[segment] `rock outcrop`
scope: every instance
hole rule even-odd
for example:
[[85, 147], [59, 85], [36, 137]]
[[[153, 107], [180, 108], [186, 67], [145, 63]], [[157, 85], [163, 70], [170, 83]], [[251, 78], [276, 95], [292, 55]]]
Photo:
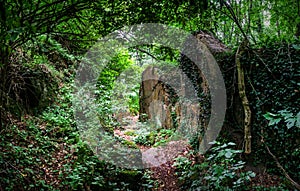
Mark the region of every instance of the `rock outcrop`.
[[[153, 66], [148, 66], [142, 74], [142, 83], [140, 89], [140, 120], [144, 122], [148, 120], [153, 123], [159, 128], [177, 128], [184, 135], [188, 135], [199, 130], [198, 128], [206, 125], [209, 117], [209, 106], [203, 107], [210, 104], [209, 95], [209, 88], [204, 75], [197, 65], [184, 55], [181, 55], [180, 64], [179, 68], [171, 70], [168, 72], [162, 74], [159, 67]], [[197, 48], [201, 50], [202, 46], [207, 46], [210, 52], [217, 54], [229, 51], [229, 49], [211, 34], [201, 31], [193, 35], [199, 40]], [[188, 97], [193, 99], [187, 100], [183, 100]]]

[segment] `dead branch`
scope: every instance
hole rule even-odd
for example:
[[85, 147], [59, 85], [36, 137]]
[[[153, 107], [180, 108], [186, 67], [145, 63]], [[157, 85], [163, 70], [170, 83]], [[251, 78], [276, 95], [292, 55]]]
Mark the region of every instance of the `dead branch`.
[[265, 144], [265, 146], [268, 152], [272, 157], [276, 163], [277, 167], [281, 170], [284, 175], [297, 190], [300, 190], [300, 185], [292, 179], [283, 167], [279, 162], [275, 155], [270, 151], [269, 147]]

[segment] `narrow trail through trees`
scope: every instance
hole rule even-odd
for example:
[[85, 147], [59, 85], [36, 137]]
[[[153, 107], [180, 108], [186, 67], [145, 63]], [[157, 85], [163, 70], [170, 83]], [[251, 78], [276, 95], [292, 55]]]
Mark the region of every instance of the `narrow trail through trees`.
[[[142, 153], [144, 166], [151, 171], [151, 177], [157, 184], [154, 190], [161, 191], [180, 191], [180, 185], [176, 173], [176, 169], [173, 165], [175, 161], [175, 158], [181, 155], [187, 154], [190, 149], [191, 149], [187, 142], [187, 141], [180, 140], [178, 141], [171, 141], [166, 144], [160, 148], [148, 146], [137, 144], [137, 148], [138, 147]], [[138, 116], [128, 116], [124, 118], [126, 118], [127, 124], [118, 129], [114, 129], [114, 135], [124, 139], [130, 142], [134, 142], [134, 136], [125, 132], [134, 132], [138, 127], [137, 126], [138, 120]]]

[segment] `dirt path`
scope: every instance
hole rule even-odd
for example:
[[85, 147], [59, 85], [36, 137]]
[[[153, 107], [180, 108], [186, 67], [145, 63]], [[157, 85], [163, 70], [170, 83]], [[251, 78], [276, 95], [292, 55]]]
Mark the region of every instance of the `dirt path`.
[[159, 187], [154, 190], [161, 191], [180, 191], [180, 188], [178, 182], [178, 178], [175, 173], [175, 169], [173, 166], [173, 161], [169, 161], [165, 164], [163, 164], [157, 167], [152, 167], [151, 170], [153, 173], [153, 174], [152, 178], [158, 181], [159, 185], [157, 186]]
[[[171, 141], [165, 145], [161, 147], [150, 147], [142, 145], [137, 145], [142, 152], [143, 162], [144, 166], [152, 171], [152, 178], [157, 181], [159, 187], [152, 189], [159, 191], [180, 191], [180, 186], [178, 182], [178, 178], [175, 172], [175, 167], [173, 167], [174, 161], [175, 158], [190, 149], [186, 141], [179, 140], [181, 141]], [[136, 128], [136, 124], [138, 121], [138, 116], [127, 116], [126, 119], [126, 124], [122, 126], [122, 129], [118, 129], [114, 130], [115, 136], [118, 136], [129, 141], [133, 141], [135, 136], [129, 136], [126, 132], [130, 131], [134, 132]]]

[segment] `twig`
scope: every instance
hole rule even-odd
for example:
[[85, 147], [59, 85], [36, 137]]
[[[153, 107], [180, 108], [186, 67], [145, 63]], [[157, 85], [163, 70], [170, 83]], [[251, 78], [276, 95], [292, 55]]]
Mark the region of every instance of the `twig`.
[[27, 175], [25, 175], [17, 168], [8, 162], [6, 161], [4, 161], [5, 163], [9, 165], [14, 169], [20, 174], [21, 174], [23, 178], [27, 180], [29, 182], [30, 182], [28, 178], [25, 176]]
[[272, 157], [276, 163], [278, 168], [281, 170], [284, 175], [297, 190], [300, 190], [300, 185], [292, 179], [289, 175], [285, 170], [281, 164], [279, 162], [275, 155], [270, 151], [269, 147], [265, 144], [265, 146], [268, 152]]
[[134, 47], [134, 49], [135, 49], [150, 56], [151, 57], [156, 60], [161, 60], [159, 59], [155, 56], [147, 51], [137, 47]]
[[252, 51], [257, 57], [264, 65], [268, 71], [272, 76], [274, 79], [274, 80], [278, 80], [276, 78], [268, 66], [258, 54], [255, 50], [252, 50]]

